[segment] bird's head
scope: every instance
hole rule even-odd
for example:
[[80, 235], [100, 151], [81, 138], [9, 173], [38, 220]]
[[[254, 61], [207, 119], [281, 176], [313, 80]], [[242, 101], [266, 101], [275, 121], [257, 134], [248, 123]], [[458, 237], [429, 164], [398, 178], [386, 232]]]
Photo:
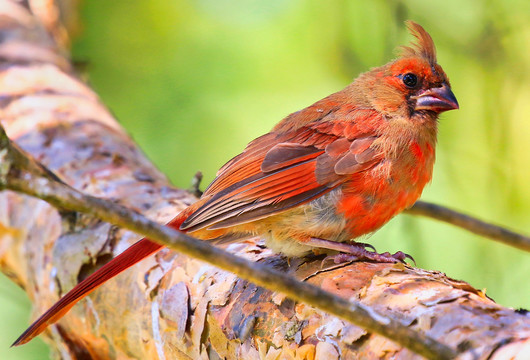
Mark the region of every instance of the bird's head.
[[409, 20], [407, 24], [408, 28], [417, 41], [410, 46], [401, 47], [401, 57], [381, 67], [373, 69], [359, 77], [358, 81], [365, 92], [364, 95], [370, 106], [385, 114], [408, 116], [420, 115], [420, 117], [436, 118], [439, 113], [450, 110], [459, 108], [458, 103], [451, 89], [449, 79], [436, 60], [436, 50], [431, 36], [419, 25]]

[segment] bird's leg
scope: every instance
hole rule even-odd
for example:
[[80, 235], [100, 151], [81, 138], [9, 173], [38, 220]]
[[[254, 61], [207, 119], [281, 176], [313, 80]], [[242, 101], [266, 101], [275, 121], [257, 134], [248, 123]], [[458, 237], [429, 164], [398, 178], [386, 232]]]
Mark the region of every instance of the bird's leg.
[[357, 250], [352, 251], [352, 248], [367, 251], [365, 248], [371, 248], [375, 253], [375, 248], [370, 244], [366, 243], [358, 242], [352, 240], [349, 242], [340, 242], [317, 238], [312, 237], [309, 242], [303, 243], [315, 247], [320, 248], [342, 252], [357, 254]]
[[341, 262], [345, 261], [364, 260], [379, 262], [404, 262], [408, 258], [414, 261], [414, 259], [409, 255], [399, 251], [394, 254], [391, 254], [387, 252], [381, 254], [367, 250], [366, 247], [373, 247], [370, 245], [362, 243], [346, 243], [338, 242], [317, 238], [312, 238], [307, 242], [304, 243], [310, 246], [332, 250], [341, 252], [343, 254], [336, 255], [335, 261]]

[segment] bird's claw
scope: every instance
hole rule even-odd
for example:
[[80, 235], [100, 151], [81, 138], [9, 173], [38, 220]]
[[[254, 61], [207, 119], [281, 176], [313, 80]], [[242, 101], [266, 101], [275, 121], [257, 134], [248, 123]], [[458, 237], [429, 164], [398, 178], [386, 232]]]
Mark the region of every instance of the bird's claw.
[[[387, 252], [381, 254], [377, 253], [372, 245], [353, 241], [351, 242], [336, 242], [324, 239], [316, 238], [311, 238], [306, 244], [319, 248], [329, 249], [330, 250], [339, 251], [340, 253], [331, 257], [335, 263], [340, 263], [344, 262], [361, 260], [385, 263], [395, 263], [399, 262], [404, 263], [407, 258], [415, 262], [411, 256], [403, 252], [399, 251], [394, 254], [391, 254]], [[365, 248], [370, 248], [374, 250], [370, 251]]]
[[365, 243], [353, 241], [351, 244], [353, 246], [360, 246], [366, 249], [367, 248], [371, 249], [374, 252], [376, 252], [376, 248], [372, 245], [368, 243]]
[[390, 255], [393, 258], [399, 261], [399, 262], [406, 263], [406, 259], [410, 259], [416, 266], [416, 262], [414, 258], [410, 255], [401, 251], [399, 251], [391, 255], [388, 252], [384, 254], [386, 254]]

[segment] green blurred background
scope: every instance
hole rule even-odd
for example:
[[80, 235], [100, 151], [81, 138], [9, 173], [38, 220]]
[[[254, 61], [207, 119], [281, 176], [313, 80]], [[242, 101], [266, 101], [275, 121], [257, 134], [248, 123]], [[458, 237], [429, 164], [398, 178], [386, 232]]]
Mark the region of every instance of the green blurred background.
[[[450, 77], [462, 109], [442, 115], [434, 179], [424, 192], [423, 199], [452, 207], [530, 234], [530, 2], [522, 0], [502, 1], [400, 1], [200, 0], [102, 1], [84, 1], [81, 14], [82, 31], [73, 43], [73, 59], [87, 62], [90, 83], [128, 131], [150, 157], [171, 179], [176, 186], [186, 188], [197, 169], [203, 171], [206, 185], [225, 161], [243, 149], [247, 142], [267, 131], [284, 116], [342, 88], [361, 72], [387, 62], [395, 56], [394, 48], [411, 40], [402, 22], [408, 18], [417, 21], [431, 33], [437, 46], [439, 62]], [[369, 239], [379, 250], [404, 251], [413, 255], [420, 267], [442, 271], [452, 277], [470, 282], [474, 287], [487, 290], [487, 294], [501, 304], [516, 308], [530, 306], [530, 255], [432, 220], [401, 215]], [[0, 359], [44, 359], [48, 357], [47, 348], [40, 339], [19, 349], [7, 348], [29, 322], [30, 303], [16, 286], [3, 279], [0, 283], [0, 315], [4, 320], [0, 326]]]

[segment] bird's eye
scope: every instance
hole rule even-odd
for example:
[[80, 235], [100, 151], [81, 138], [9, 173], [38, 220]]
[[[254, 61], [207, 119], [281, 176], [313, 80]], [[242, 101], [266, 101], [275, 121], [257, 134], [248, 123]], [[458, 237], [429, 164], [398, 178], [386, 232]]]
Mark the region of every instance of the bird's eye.
[[412, 73], [408, 73], [404, 75], [403, 74], [402, 80], [406, 87], [410, 88], [414, 88], [417, 84], [418, 83], [418, 79], [416, 75]]

